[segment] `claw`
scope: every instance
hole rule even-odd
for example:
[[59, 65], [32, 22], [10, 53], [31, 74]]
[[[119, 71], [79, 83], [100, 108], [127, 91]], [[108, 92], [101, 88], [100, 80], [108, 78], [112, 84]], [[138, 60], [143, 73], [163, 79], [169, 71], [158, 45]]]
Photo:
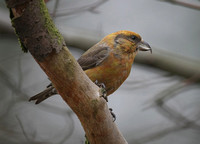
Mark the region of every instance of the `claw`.
[[98, 86], [98, 81], [97, 79], [94, 83]]
[[105, 84], [103, 83], [99, 83], [97, 79], [94, 83], [100, 88], [100, 92], [101, 96], [99, 97], [103, 97], [106, 101], [107, 102], [108, 102], [107, 93], [105, 88], [106, 88]]
[[105, 90], [106, 89], [102, 89], [103, 92], [100, 92], [103, 94], [99, 97], [103, 97], [106, 101], [107, 103], [108, 101], [107, 94]]
[[104, 88], [106, 87], [104, 83], [99, 83], [97, 79], [94, 83], [99, 87], [102, 88], [106, 89]]
[[113, 109], [111, 108], [109, 108], [111, 114], [113, 118], [113, 123], [116, 119], [116, 115], [113, 113]]

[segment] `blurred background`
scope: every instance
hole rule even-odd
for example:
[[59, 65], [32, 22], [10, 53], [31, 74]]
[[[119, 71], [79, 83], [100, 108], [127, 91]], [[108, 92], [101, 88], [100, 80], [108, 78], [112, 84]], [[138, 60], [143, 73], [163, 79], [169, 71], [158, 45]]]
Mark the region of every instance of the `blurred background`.
[[[47, 0], [47, 6], [52, 17], [59, 30], [63, 35], [68, 46], [74, 57], [78, 59], [83, 52], [105, 36], [113, 32], [120, 30], [130, 30], [138, 33], [152, 46], [153, 54], [143, 52], [138, 54], [129, 77], [123, 85], [113, 94], [109, 98], [108, 106], [112, 108], [117, 117], [116, 123], [126, 139], [131, 144], [199, 144], [200, 140], [200, 87], [199, 83], [200, 77], [200, 0], [124, 0], [123, 1], [111, 0]], [[83, 144], [85, 139], [84, 132], [78, 119], [76, 116], [59, 95], [50, 98], [38, 105], [27, 101], [30, 97], [40, 92], [50, 83], [47, 77], [29, 53], [22, 52], [17, 39], [11, 26], [8, 9], [7, 9], [4, 1], [0, 1], [0, 92], [0, 143], [5, 144], [25, 144], [29, 143], [40, 144]]]

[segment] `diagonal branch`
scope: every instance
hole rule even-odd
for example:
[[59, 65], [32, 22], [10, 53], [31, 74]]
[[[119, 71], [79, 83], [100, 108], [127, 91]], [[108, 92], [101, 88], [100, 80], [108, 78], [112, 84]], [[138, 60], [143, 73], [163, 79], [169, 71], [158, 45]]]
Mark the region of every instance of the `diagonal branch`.
[[66, 46], [64, 42], [63, 38], [56, 28], [51, 19], [45, 4], [43, 0], [6, 0], [7, 6], [10, 10], [10, 16], [12, 24], [15, 29], [16, 33], [19, 38], [21, 45], [24, 51], [29, 51], [32, 55], [36, 61], [45, 72], [52, 82], [59, 93], [65, 101], [77, 115], [86, 133], [87, 137], [92, 144], [102, 144], [106, 143], [113, 144], [122, 144], [127, 143], [121, 134], [117, 127], [113, 121], [108, 108], [106, 104], [105, 100], [99, 97], [99, 88], [88, 78], [69, 51]]

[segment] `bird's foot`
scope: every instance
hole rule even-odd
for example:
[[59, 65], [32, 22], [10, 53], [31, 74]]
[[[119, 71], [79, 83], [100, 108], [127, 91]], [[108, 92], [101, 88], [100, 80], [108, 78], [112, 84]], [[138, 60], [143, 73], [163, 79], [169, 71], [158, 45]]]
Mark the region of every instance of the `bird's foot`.
[[111, 108], [109, 108], [111, 114], [113, 118], [113, 123], [116, 119], [116, 115], [113, 113], [113, 109]]
[[106, 88], [101, 88], [101, 96], [99, 97], [103, 97], [106, 101], [107, 103], [108, 101], [107, 93], [105, 89]]
[[106, 88], [105, 84], [103, 83], [99, 83], [97, 79], [94, 83], [100, 88], [100, 95], [101, 93], [100, 97], [103, 97], [106, 101], [107, 102], [108, 102], [107, 93], [105, 88]]

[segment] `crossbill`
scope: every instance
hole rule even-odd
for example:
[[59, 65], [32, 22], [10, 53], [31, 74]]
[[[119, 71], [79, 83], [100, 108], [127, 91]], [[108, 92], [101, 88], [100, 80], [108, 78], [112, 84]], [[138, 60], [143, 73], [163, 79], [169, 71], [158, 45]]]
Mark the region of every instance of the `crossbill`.
[[[124, 30], [109, 34], [105, 37], [99, 42], [86, 51], [78, 60], [78, 62], [86, 74], [92, 82], [98, 81], [98, 83], [102, 83], [105, 85], [105, 89], [107, 93], [107, 96], [111, 94], [116, 91], [127, 78], [129, 76], [134, 59], [138, 51], [148, 51], [152, 52], [150, 45], [142, 39], [140, 35], [134, 32]], [[36, 100], [36, 104], [40, 103], [47, 98], [58, 93], [52, 84], [50, 84], [47, 89], [36, 95], [30, 98], [30, 100]]]

